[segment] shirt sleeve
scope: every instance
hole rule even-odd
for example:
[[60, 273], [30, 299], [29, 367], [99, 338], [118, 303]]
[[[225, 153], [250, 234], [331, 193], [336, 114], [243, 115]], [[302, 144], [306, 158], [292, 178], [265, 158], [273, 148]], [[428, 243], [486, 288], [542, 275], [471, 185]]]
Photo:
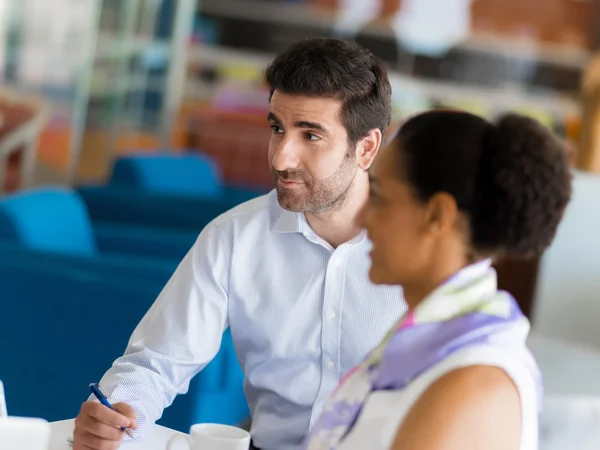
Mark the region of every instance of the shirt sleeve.
[[143, 436], [150, 426], [161, 417], [163, 410], [170, 405], [178, 394], [186, 393], [191, 379], [213, 359], [220, 347], [222, 335], [227, 326], [228, 297], [227, 293], [232, 245], [223, 234], [223, 230], [212, 222], [204, 229], [154, 303], [133, 332], [124, 355], [116, 360], [100, 381], [100, 386], [111, 403], [124, 402], [136, 409], [139, 428], [134, 437]]

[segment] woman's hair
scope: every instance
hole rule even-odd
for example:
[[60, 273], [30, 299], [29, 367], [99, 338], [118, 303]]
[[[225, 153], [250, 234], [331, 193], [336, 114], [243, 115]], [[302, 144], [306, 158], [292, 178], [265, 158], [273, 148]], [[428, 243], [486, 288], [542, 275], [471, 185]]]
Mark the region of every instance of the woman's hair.
[[504, 253], [516, 256], [531, 256], [541, 253], [552, 241], [571, 194], [571, 176], [566, 149], [550, 131], [534, 120], [517, 114], [507, 114], [493, 124], [473, 114], [447, 110], [435, 110], [418, 115], [408, 120], [401, 128], [396, 138], [400, 152], [401, 177], [412, 186], [417, 197], [424, 202], [438, 192], [446, 192], [454, 197], [458, 207], [465, 215], [468, 221], [470, 242], [473, 250], [480, 255], [495, 255]]

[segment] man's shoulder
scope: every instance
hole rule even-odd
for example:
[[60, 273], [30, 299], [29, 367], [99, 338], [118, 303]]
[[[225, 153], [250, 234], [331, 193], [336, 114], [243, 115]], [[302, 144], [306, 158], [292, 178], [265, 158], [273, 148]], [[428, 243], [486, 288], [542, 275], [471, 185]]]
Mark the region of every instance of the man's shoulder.
[[276, 194], [274, 190], [273, 191], [240, 204], [215, 218], [209, 226], [219, 229], [227, 228], [235, 223], [246, 224], [252, 222], [264, 222], [265, 225], [269, 224], [275, 211], [278, 206]]

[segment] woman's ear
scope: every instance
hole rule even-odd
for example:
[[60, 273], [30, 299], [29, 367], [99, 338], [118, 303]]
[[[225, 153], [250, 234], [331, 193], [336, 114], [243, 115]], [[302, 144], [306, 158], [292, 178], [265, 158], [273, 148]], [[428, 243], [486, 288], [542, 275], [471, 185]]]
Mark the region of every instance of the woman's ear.
[[455, 198], [449, 194], [444, 192], [440, 192], [433, 195], [428, 201], [426, 219], [426, 226], [429, 232], [435, 235], [447, 233], [454, 228], [458, 215], [458, 209]]

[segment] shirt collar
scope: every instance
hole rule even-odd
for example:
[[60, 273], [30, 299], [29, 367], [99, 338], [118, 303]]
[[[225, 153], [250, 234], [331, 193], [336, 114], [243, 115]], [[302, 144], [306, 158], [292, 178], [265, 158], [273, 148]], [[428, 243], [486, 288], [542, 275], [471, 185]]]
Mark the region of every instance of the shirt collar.
[[[286, 210], [277, 203], [275, 216], [270, 230], [276, 233], [301, 233], [308, 239], [314, 242], [323, 241], [311, 228], [307, 221], [304, 213], [294, 212]], [[366, 239], [366, 230], [362, 230], [359, 234], [349, 241], [348, 244], [355, 244], [360, 243]]]
[[303, 225], [302, 225], [304, 216], [302, 213], [298, 213], [286, 210], [277, 205], [277, 212], [271, 228], [272, 231], [278, 233], [303, 233]]

